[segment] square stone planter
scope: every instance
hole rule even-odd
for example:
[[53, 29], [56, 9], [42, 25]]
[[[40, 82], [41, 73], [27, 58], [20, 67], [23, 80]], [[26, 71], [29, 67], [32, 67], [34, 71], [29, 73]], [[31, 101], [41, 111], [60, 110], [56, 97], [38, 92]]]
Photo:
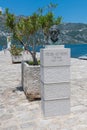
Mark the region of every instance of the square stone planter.
[[18, 55], [16, 56], [12, 55], [12, 63], [21, 63], [23, 59], [22, 55]]
[[27, 97], [28, 98], [31, 100], [32, 100], [40, 98], [40, 66], [39, 65], [37, 66], [29, 65], [25, 62], [23, 60], [22, 65], [22, 83], [23, 89], [25, 93], [25, 94]]

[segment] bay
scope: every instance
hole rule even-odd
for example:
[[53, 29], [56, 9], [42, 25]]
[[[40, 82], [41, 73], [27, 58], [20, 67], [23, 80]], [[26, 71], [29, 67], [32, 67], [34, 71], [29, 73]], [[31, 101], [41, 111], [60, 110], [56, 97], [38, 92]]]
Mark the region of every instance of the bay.
[[84, 56], [85, 55], [86, 57], [87, 53], [87, 44], [81, 44], [77, 43], [79, 44], [67, 44], [66, 43], [65, 48], [70, 48], [71, 50], [71, 57], [73, 58], [77, 58], [81, 56]]
[[[76, 44], [73, 43], [71, 44], [67, 44], [63, 45], [66, 47], [64, 48], [70, 48], [71, 52], [71, 57], [73, 58], [77, 58], [81, 56], [84, 56], [85, 55], [86, 57], [87, 53], [87, 44], [81, 44], [77, 43], [79, 44], [74, 43]], [[40, 52], [40, 48], [42, 48], [42, 46], [37, 46], [36, 49], [37, 52]], [[0, 47], [0, 51], [3, 50], [3, 46], [1, 44]], [[32, 48], [31, 47], [31, 49], [32, 49]]]

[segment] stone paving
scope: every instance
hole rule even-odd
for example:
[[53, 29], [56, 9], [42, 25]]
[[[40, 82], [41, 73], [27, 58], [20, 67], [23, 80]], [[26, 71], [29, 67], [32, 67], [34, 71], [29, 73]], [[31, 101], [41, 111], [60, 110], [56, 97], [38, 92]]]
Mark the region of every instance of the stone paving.
[[11, 59], [9, 52], [8, 53], [7, 51], [5, 55], [3, 51], [1, 52], [0, 53], [0, 130], [87, 130], [87, 62], [86, 60], [72, 59], [71, 60], [71, 113], [68, 115], [60, 116], [49, 118], [44, 118], [44, 117], [41, 111], [41, 101], [37, 101], [29, 102], [26, 98], [21, 86], [21, 64], [12, 64]]

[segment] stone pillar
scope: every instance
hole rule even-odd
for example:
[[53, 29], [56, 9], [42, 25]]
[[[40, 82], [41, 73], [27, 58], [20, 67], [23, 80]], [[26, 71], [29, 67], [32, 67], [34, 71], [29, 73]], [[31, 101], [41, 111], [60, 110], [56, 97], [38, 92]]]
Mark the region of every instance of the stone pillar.
[[66, 49], [63, 47], [55, 48], [57, 47], [47, 47], [49, 48], [41, 49], [40, 52], [40, 59], [41, 65], [40, 65], [41, 83], [41, 100], [42, 110], [45, 117], [55, 116], [60, 115], [62, 115], [70, 113], [70, 49]]
[[7, 49], [10, 49], [11, 43], [11, 36], [7, 36]]

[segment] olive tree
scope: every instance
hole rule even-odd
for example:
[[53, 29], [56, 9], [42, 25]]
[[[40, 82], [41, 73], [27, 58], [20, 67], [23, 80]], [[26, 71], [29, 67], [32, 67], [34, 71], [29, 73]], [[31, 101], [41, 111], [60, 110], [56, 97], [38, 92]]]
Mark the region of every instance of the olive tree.
[[[10, 13], [8, 9], [6, 9], [6, 25], [11, 31], [13, 35], [13, 39], [14, 38], [20, 42], [24, 47], [25, 50], [28, 50], [32, 57], [34, 65], [37, 65], [38, 63], [36, 56], [36, 46], [40, 44], [40, 45], [45, 43], [44, 42], [44, 41], [48, 42], [49, 33], [49, 29], [52, 25], [56, 24], [56, 25], [60, 24], [61, 20], [61, 17], [55, 18], [53, 12], [52, 14], [52, 9], [56, 7], [56, 5], [51, 3], [50, 3], [48, 7], [48, 11], [46, 8], [45, 14], [42, 8], [41, 9], [39, 8], [37, 13], [34, 13], [30, 16], [26, 17], [22, 17], [16, 18], [16, 16], [14, 14]], [[32, 50], [29, 48], [32, 47]]]

